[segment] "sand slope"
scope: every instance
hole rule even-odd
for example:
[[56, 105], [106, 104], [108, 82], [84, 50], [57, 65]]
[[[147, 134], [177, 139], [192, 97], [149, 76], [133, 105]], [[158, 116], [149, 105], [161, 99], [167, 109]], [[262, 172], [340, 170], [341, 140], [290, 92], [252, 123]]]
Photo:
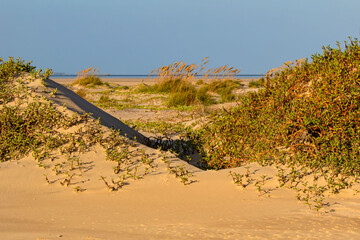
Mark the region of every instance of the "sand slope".
[[[49, 174], [50, 181], [58, 179], [50, 170], [39, 168], [31, 156], [20, 160], [0, 163], [0, 239], [87, 239], [259, 239], [360, 239], [360, 194], [354, 196], [351, 189], [325, 200], [331, 204], [318, 215], [302, 203], [296, 200], [294, 191], [278, 187], [275, 167], [261, 167], [256, 164], [249, 164], [252, 177], [259, 180], [261, 175], [267, 175], [269, 179], [263, 187], [269, 192], [260, 196], [253, 184], [244, 189], [233, 183], [228, 170], [214, 171], [202, 171], [180, 160], [170, 156], [172, 166], [184, 164], [194, 175], [191, 179], [195, 182], [185, 186], [166, 170], [166, 164], [162, 162], [158, 151], [138, 144], [137, 147], [145, 150], [154, 160], [157, 166], [149, 175], [139, 180], [129, 180], [127, 185], [115, 193], [108, 191], [99, 179], [100, 175], [111, 176], [114, 163], [105, 160], [105, 154], [98, 148], [91, 149], [82, 156], [83, 160], [89, 163], [89, 170], [85, 172], [81, 178], [75, 179], [76, 183], [87, 189], [83, 192], [74, 192], [72, 188], [76, 184], [65, 187], [56, 182], [49, 184], [44, 180], [44, 173]], [[71, 102], [73, 98], [67, 95], [67, 91], [60, 89], [67, 102]], [[244, 173], [243, 167], [231, 170]]]
[[118, 119], [114, 117], [92, 104], [79, 96], [75, 93], [62, 85], [50, 79], [44, 80], [49, 91], [57, 89], [56, 95], [52, 100], [57, 104], [61, 106], [65, 104], [69, 110], [74, 111], [80, 113], [84, 113], [84, 112], [93, 114], [91, 116], [96, 119], [100, 118], [101, 124], [109, 128], [120, 129], [122, 134], [126, 134], [130, 138], [134, 139], [132, 138], [136, 137], [139, 142], [146, 144], [147, 142], [146, 138], [143, 135], [129, 127], [123, 123]]
[[[0, 174], [1, 205], [0, 210], [0, 239], [60, 239], [93, 239], [282, 239], [358, 239], [360, 235], [360, 200], [349, 195], [343, 195], [331, 200], [333, 212], [317, 215], [295, 199], [295, 192], [286, 189], [274, 190], [270, 197], [264, 196], [259, 197], [254, 187], [244, 190], [234, 185], [228, 175], [228, 170], [219, 171], [197, 172], [194, 178], [197, 182], [185, 187], [171, 175], [164, 173], [156, 174], [130, 184], [118, 192], [110, 192], [103, 188], [89, 190], [82, 193], [76, 193], [59, 185], [49, 185], [44, 181], [41, 170], [30, 159], [17, 162], [1, 163]], [[269, 174], [275, 170], [269, 167], [260, 170]], [[266, 188], [274, 188], [275, 183], [269, 183]], [[254, 164], [251, 169], [259, 169]]]

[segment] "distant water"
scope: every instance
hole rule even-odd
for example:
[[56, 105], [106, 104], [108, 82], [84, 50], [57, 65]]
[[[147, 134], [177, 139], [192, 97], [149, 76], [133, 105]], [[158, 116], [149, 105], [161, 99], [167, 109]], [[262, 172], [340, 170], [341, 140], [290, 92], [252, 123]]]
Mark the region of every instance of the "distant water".
[[[123, 74], [108, 74], [104, 75], [98, 75], [99, 77], [106, 78], [145, 78], [149, 77], [152, 78], [160, 76], [158, 75], [151, 75], [151, 76], [143, 74], [137, 74], [139, 75], [133, 74], [127, 74], [129, 75]], [[239, 75], [235, 75], [235, 77], [242, 78], [254, 78], [266, 76], [263, 74], [237, 74]], [[78, 76], [75, 74], [54, 74], [50, 76], [54, 78], [73, 78]], [[196, 77], [201, 77], [204, 75], [199, 75]]]

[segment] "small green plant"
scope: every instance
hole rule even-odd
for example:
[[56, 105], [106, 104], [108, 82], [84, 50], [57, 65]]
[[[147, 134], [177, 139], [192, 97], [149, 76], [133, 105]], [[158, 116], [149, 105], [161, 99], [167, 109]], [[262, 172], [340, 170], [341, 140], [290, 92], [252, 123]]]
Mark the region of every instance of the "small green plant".
[[102, 180], [108, 189], [108, 190], [113, 191], [118, 191], [121, 187], [122, 189], [122, 187], [124, 183], [124, 178], [120, 178], [119, 176], [119, 181], [114, 181], [114, 179], [111, 179], [111, 181], [113, 185], [111, 185], [107, 180], [106, 182], [106, 177], [102, 176], [101, 175], [99, 180]]
[[86, 190], [86, 189], [80, 187], [80, 186], [76, 186], [72, 189], [74, 189], [74, 192], [82, 192]]
[[68, 172], [66, 179], [65, 177], [62, 182], [61, 180], [60, 183], [62, 186], [69, 186], [71, 183], [72, 178], [76, 175], [74, 174], [70, 174]]
[[261, 77], [263, 78], [258, 78], [260, 79], [250, 81], [248, 85], [251, 88], [257, 88], [264, 87], [265, 82], [265, 78]]
[[51, 184], [51, 181], [49, 179], [47, 174], [43, 174], [45, 178], [45, 181], [49, 184]]
[[179, 166], [171, 167], [169, 163], [168, 168], [169, 173], [174, 174], [176, 178], [179, 178], [181, 182], [185, 185], [189, 184], [194, 181], [190, 180], [190, 177], [193, 176], [185, 167], [185, 165]]
[[242, 187], [243, 188], [244, 188], [248, 185], [247, 184], [243, 182], [243, 178], [245, 175], [237, 173], [230, 171], [229, 174], [232, 178], [235, 185], [236, 184]]

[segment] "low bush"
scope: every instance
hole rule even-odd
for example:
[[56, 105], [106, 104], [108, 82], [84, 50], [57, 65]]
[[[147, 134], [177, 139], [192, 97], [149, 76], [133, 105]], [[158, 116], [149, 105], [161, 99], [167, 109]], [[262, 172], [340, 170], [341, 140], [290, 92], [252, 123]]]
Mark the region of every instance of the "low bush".
[[264, 86], [265, 79], [263, 78], [258, 78], [260, 79], [250, 81], [248, 85], [250, 89], [251, 88], [259, 88]]
[[[24, 74], [29, 74], [33, 76], [40, 74], [41, 70], [35, 71], [35, 67], [30, 66], [31, 62], [26, 63], [20, 59], [15, 62], [11, 57], [8, 61], [1, 61], [0, 68], [0, 74], [1, 78], [0, 85], [0, 152], [0, 161], [6, 161], [10, 159], [14, 159], [20, 157], [41, 145], [52, 142], [53, 136], [53, 128], [57, 128], [61, 127], [66, 128], [78, 122], [78, 116], [67, 116], [57, 110], [50, 101], [45, 101], [36, 96], [32, 96], [31, 102], [28, 97], [32, 94], [30, 89], [26, 85]], [[44, 77], [46, 77], [52, 70], [47, 70]], [[32, 81], [36, 78], [31, 77], [28, 81]]]
[[315, 171], [325, 172], [330, 170], [335, 176], [339, 174], [360, 176], [360, 54], [360, 48], [358, 40], [347, 41], [343, 50], [338, 43], [338, 48], [324, 47], [322, 54], [316, 54], [312, 56], [311, 61], [306, 60], [293, 63], [289, 62], [282, 67], [269, 72], [264, 81], [264, 88], [257, 92], [251, 92], [241, 98], [239, 107], [229, 110], [225, 110], [213, 116], [209, 124], [203, 127], [199, 133], [199, 142], [204, 158], [210, 168], [219, 169], [240, 166], [249, 162], [257, 161], [263, 164], [281, 163], [293, 166], [303, 166]]
[[221, 98], [221, 102], [228, 102], [236, 100], [236, 97], [233, 91], [242, 87], [242, 84], [238, 81], [227, 79], [229, 80], [218, 80], [211, 82], [208, 86], [209, 91], [215, 92], [215, 93], [219, 94]]

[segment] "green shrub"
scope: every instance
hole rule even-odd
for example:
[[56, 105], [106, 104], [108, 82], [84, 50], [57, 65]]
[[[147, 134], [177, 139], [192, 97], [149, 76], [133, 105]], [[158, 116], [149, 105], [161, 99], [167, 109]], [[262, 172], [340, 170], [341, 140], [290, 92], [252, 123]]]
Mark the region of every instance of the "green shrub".
[[264, 86], [265, 80], [264, 78], [258, 78], [260, 79], [250, 81], [248, 85], [250, 89], [251, 88], [259, 88]]
[[199, 88], [196, 93], [196, 99], [205, 105], [209, 105], [217, 103], [216, 102], [211, 96], [208, 92], [208, 85], [207, 87], [206, 85]]
[[96, 104], [98, 107], [107, 109], [112, 108], [120, 110], [124, 109], [124, 105], [120, 104], [117, 100], [109, 97], [110, 96], [104, 95], [100, 97], [100, 98], [96, 103]]
[[[5, 161], [17, 158], [40, 146], [52, 142], [48, 139], [53, 138], [53, 127], [62, 127], [67, 128], [77, 122], [77, 116], [69, 117], [60, 112], [48, 101], [41, 101], [34, 96], [32, 101], [28, 102], [28, 96], [32, 94], [21, 77], [24, 73], [30, 73], [34, 77], [42, 71], [37, 71], [30, 64], [19, 59], [15, 62], [12, 57], [6, 62], [1, 60], [0, 69], [0, 74], [1, 78], [0, 85], [0, 101], [1, 105], [0, 112], [0, 161]], [[36, 78], [31, 78], [30, 82]]]
[[36, 69], [34, 68], [36, 67], [31, 66], [31, 61], [26, 63], [25, 62], [25, 61], [18, 58], [14, 62], [14, 58], [10, 57], [9, 57], [8, 61], [3, 61], [2, 57], [1, 59], [0, 57], [0, 82], [6, 82], [12, 79], [17, 75], [25, 72], [29, 73]]
[[233, 101], [237, 98], [236, 97], [233, 93], [234, 90], [242, 87], [242, 85], [239, 81], [231, 80], [218, 80], [211, 82], [208, 86], [208, 90], [216, 93], [219, 94], [221, 98], [221, 102], [228, 102]]
[[211, 168], [225, 168], [239, 166], [247, 162], [257, 161], [263, 164], [281, 163], [307, 167], [315, 171], [330, 171], [347, 175], [360, 175], [360, 68], [360, 48], [358, 40], [350, 40], [350, 43], [346, 42], [344, 51], [339, 44], [337, 50], [329, 47], [323, 47], [323, 53], [312, 55], [312, 62], [285, 63], [283, 68], [268, 72], [265, 87], [257, 93], [251, 92], [241, 98], [241, 105], [229, 111], [224, 111], [213, 116], [210, 124], [203, 127], [199, 133], [199, 144], [204, 155], [204, 159]]

